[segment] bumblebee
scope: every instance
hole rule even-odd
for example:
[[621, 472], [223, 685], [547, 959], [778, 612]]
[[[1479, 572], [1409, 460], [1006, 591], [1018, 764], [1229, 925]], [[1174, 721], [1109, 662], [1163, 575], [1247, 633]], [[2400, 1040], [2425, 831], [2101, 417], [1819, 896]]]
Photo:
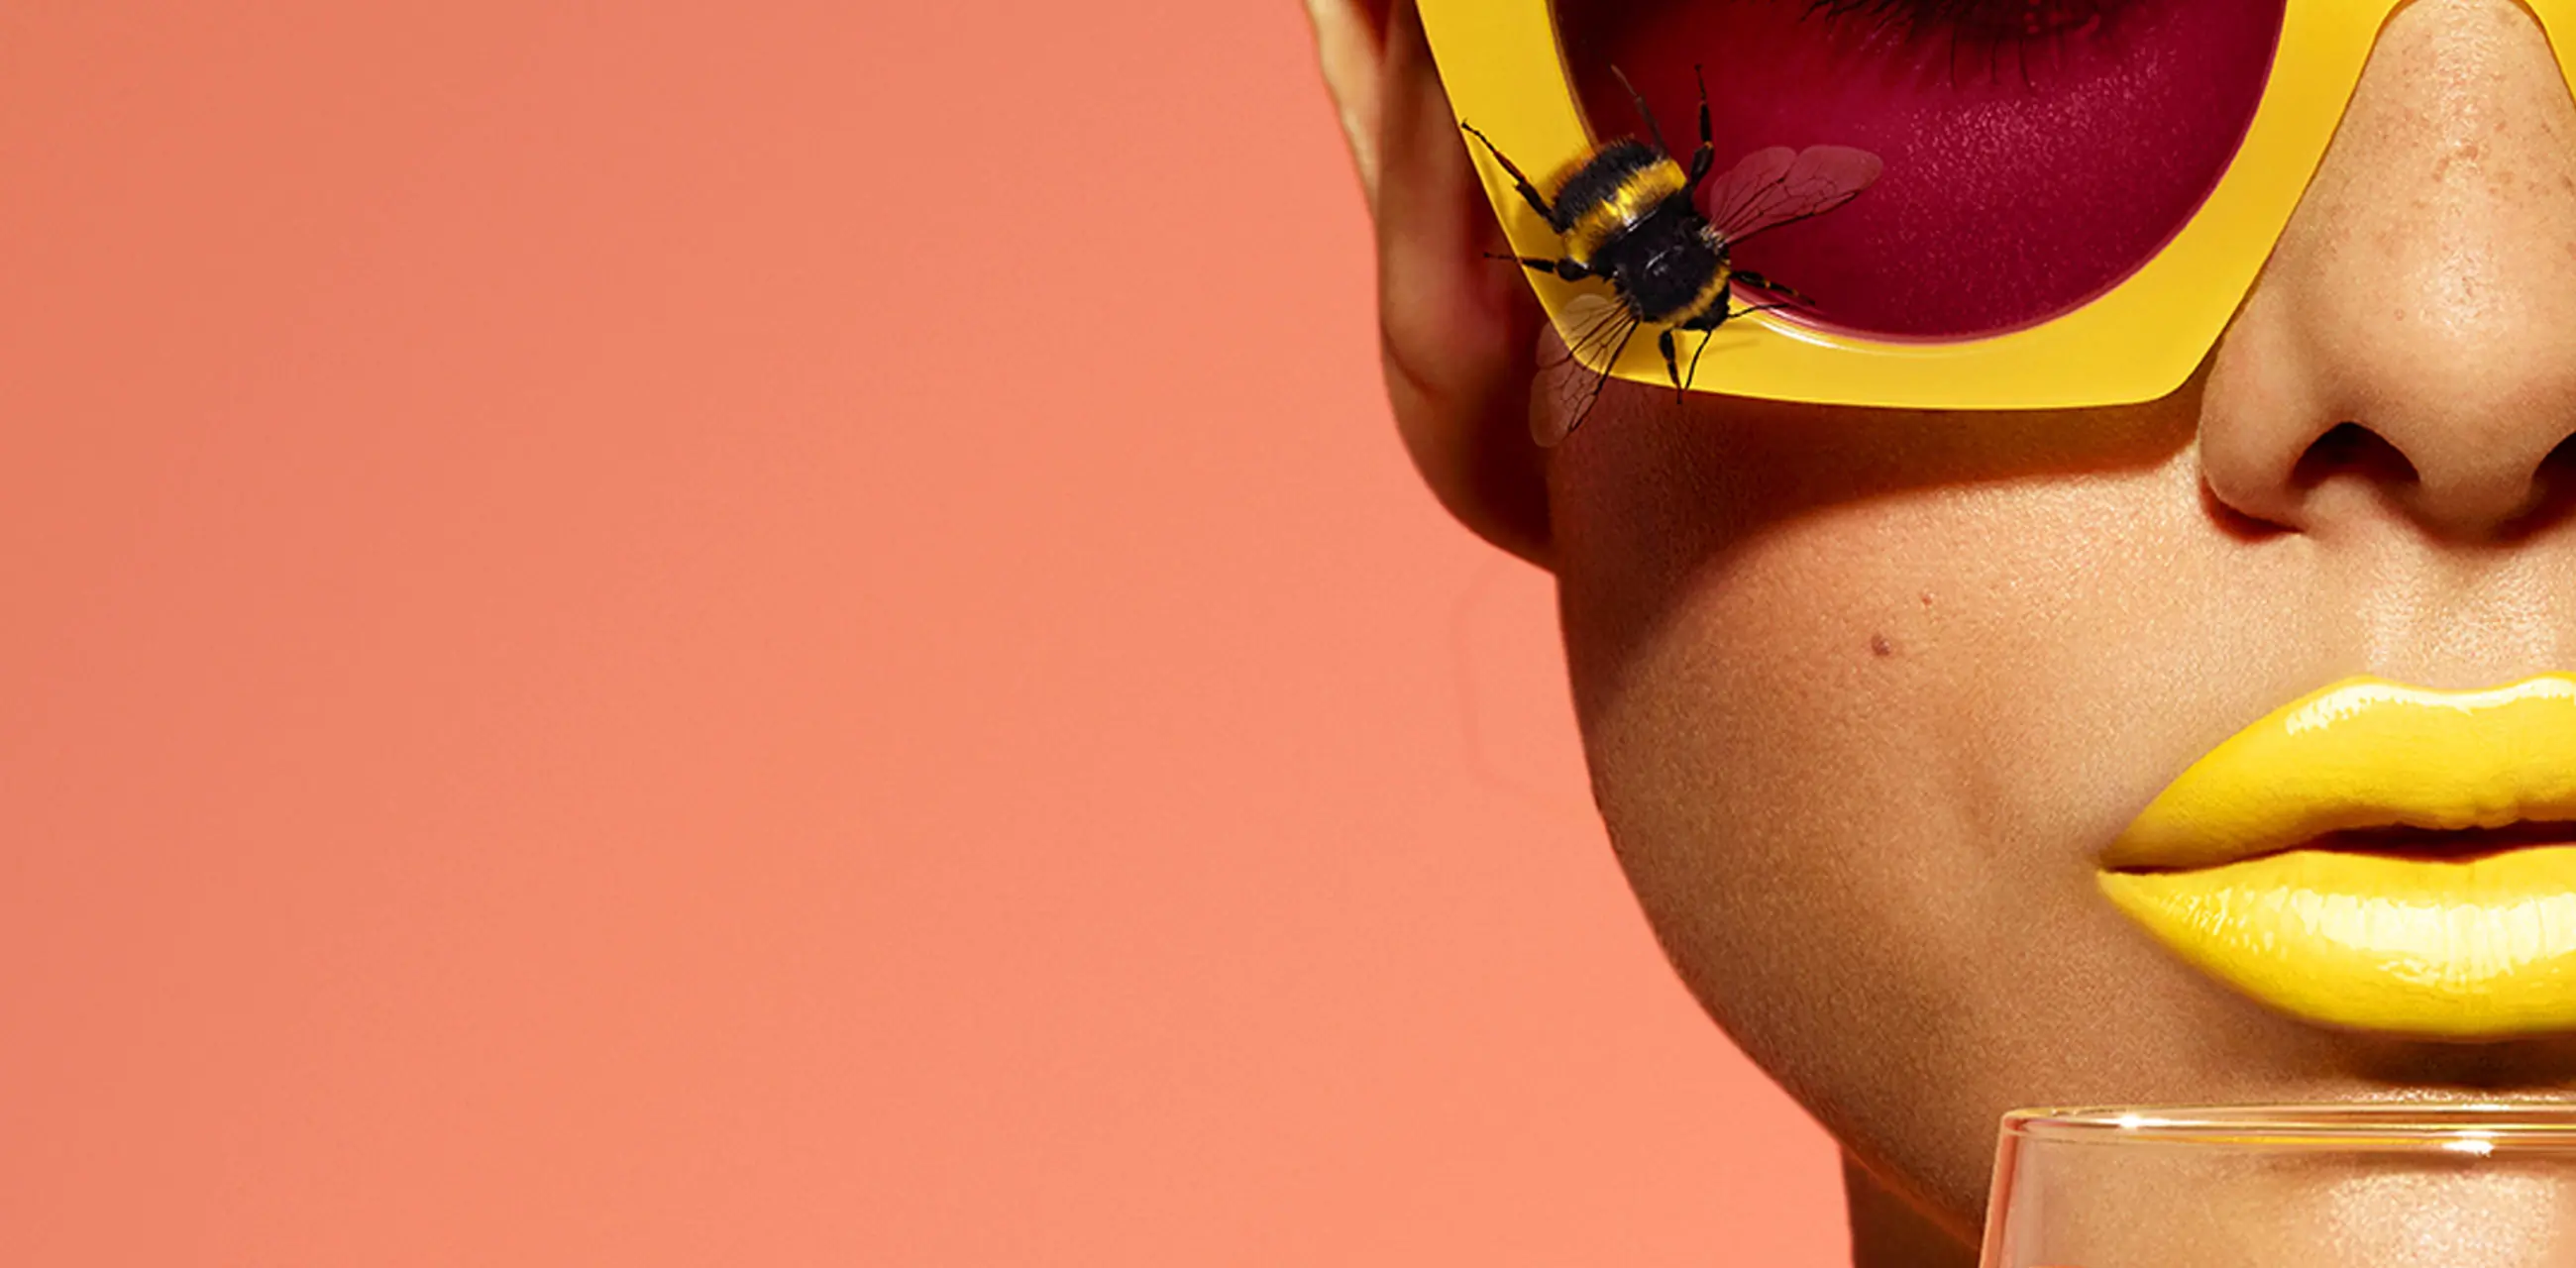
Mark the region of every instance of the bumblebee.
[[[1538, 437], [1543, 445], [1559, 442], [1583, 420], [1627, 343], [1641, 325], [1659, 326], [1658, 345], [1676, 393], [1689, 388], [1705, 340], [1685, 370], [1678, 360], [1674, 331], [1708, 332], [1747, 314], [1808, 302], [1799, 293], [1730, 262], [1733, 247], [1756, 232], [1831, 211], [1875, 180], [1882, 166], [1875, 156], [1850, 147], [1769, 148], [1747, 156], [1711, 186], [1715, 145], [1704, 75], [1699, 76], [1698, 143], [1686, 168], [1668, 150], [1654, 115], [1639, 93], [1619, 75], [1647, 128], [1647, 139], [1625, 138], [1601, 145], [1572, 167], [1550, 200], [1484, 133], [1462, 121], [1462, 129], [1484, 147], [1515, 183], [1518, 193], [1564, 241], [1562, 257], [1495, 256], [1567, 281], [1605, 280], [1616, 301], [1578, 327], [1568, 351], [1607, 346], [1608, 355], [1584, 402], [1557, 434]], [[1735, 307], [1738, 286], [1776, 299]]]

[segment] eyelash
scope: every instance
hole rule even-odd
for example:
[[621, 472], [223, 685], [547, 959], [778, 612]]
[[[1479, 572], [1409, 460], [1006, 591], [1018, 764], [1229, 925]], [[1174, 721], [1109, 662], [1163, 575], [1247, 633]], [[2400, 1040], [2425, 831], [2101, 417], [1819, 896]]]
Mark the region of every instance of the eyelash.
[[1867, 24], [1865, 39], [1885, 39], [1910, 44], [1922, 39], [1948, 37], [1952, 42], [1991, 47], [2013, 47], [2041, 41], [2058, 41], [2087, 34], [2128, 6], [2131, 0], [1806, 0], [1806, 17], [1832, 22], [1853, 21]]

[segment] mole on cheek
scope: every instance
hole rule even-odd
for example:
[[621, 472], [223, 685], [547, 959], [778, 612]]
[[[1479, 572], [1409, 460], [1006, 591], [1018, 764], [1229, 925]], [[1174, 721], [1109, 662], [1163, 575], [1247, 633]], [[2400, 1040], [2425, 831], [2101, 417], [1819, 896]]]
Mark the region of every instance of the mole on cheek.
[[1873, 634], [1869, 642], [1870, 650], [1875, 657], [1884, 658], [1892, 656], [1895, 650], [1889, 639], [1884, 634]]

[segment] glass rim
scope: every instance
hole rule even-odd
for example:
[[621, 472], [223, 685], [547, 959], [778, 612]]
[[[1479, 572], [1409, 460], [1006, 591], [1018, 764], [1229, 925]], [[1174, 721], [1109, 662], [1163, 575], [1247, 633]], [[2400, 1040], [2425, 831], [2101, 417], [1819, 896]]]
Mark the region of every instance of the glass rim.
[[2481, 1156], [2500, 1151], [2576, 1154], [2576, 1101], [2483, 1099], [2452, 1101], [2367, 1101], [2225, 1105], [2152, 1105], [2039, 1107], [2011, 1111], [2003, 1116], [2002, 1135], [2008, 1141], [2101, 1145], [2162, 1144], [2277, 1151], [2428, 1151]]

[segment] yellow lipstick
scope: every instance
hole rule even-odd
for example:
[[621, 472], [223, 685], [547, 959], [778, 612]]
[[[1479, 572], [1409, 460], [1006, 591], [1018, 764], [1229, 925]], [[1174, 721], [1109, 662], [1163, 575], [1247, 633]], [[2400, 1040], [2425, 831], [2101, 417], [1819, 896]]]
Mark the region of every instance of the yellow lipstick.
[[2098, 881], [2112, 902], [2183, 959], [2270, 1006], [2322, 1023], [2429, 1037], [2475, 1040], [2576, 1029], [2576, 675], [2551, 673], [2490, 690], [2445, 693], [2367, 677], [2340, 682], [2277, 710], [2218, 745], [2161, 792], [2105, 853]]

